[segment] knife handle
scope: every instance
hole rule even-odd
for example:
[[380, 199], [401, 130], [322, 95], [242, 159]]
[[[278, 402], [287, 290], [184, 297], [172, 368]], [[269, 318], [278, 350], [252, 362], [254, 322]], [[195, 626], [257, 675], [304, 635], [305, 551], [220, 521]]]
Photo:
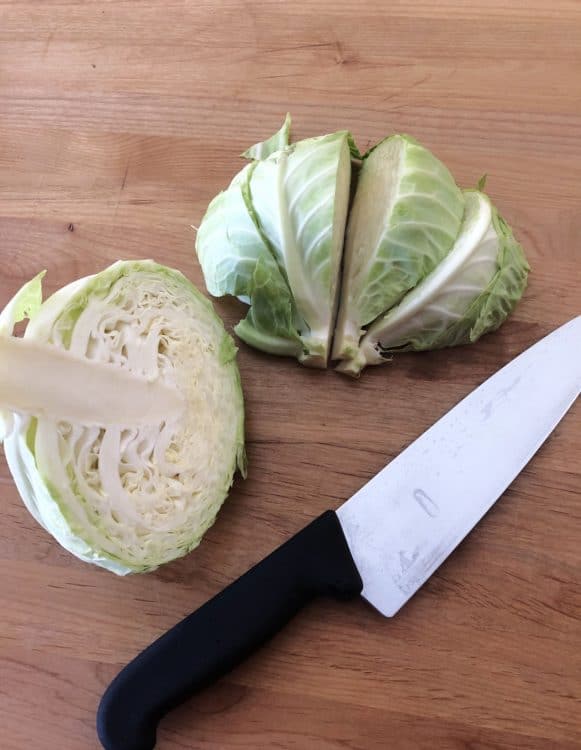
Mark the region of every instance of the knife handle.
[[305, 605], [316, 597], [328, 595], [340, 599], [350, 599], [362, 591], [362, 582], [350, 552], [337, 516], [333, 511], [327, 511], [199, 609], [191, 614], [149, 646], [121, 671], [106, 690], [98, 709], [97, 729], [100, 740], [106, 750], [151, 750], [155, 747], [157, 723], [170, 710], [229, 671], [277, 632]]

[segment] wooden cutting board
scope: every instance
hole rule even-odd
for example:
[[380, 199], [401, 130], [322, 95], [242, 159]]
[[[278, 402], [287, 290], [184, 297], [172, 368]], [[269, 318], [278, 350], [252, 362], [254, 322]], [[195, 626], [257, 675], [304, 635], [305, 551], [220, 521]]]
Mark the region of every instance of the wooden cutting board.
[[[289, 109], [297, 138], [348, 128], [363, 149], [393, 130], [413, 134], [444, 160], [463, 186], [472, 186], [487, 172], [489, 192], [523, 243], [533, 268], [529, 287], [515, 314], [501, 330], [469, 348], [397, 357], [391, 365], [367, 371], [358, 382], [265, 356], [241, 345], [239, 359], [247, 402], [250, 478], [238, 482], [217, 522], [197, 552], [153, 574], [122, 579], [77, 561], [59, 548], [25, 511], [1, 458], [0, 744], [4, 750], [97, 750], [93, 719], [100, 695], [117, 670], [138, 651], [322, 511], [337, 506], [477, 384], [534, 341], [581, 310], [581, 4], [575, 0], [508, 2], [497, 0], [371, 1], [195, 0], [92, 2], [0, 2], [0, 304], [39, 269], [47, 268], [47, 292], [121, 258], [151, 257], [179, 268], [204, 288], [193, 250], [194, 230], [210, 200], [240, 167], [239, 152], [276, 129]], [[404, 610], [389, 622], [362, 603], [316, 603], [245, 665], [163, 721], [158, 749], [251, 750], [258, 748], [348, 750], [463, 748], [580, 748], [581, 742], [581, 411], [578, 404], [485, 520]], [[230, 327], [238, 320], [239, 304], [220, 300], [215, 306]]]

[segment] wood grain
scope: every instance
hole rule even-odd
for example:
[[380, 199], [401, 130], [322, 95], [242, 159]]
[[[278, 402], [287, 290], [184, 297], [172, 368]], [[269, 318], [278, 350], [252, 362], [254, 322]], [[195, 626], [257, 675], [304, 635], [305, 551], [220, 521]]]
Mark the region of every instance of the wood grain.
[[[152, 257], [179, 268], [204, 288], [193, 252], [193, 230], [211, 197], [230, 180], [242, 149], [273, 131], [290, 109], [297, 138], [349, 127], [363, 148], [391, 131], [410, 132], [436, 151], [466, 187], [488, 172], [488, 189], [524, 245], [533, 268], [529, 288], [515, 315], [498, 333], [469, 348], [397, 358], [392, 365], [370, 370], [355, 384], [331, 372], [313, 372], [241, 347], [239, 358], [247, 401], [250, 477], [240, 482], [198, 551], [154, 574], [123, 580], [74, 560], [37, 526], [20, 502], [2, 457], [0, 467], [3, 515], [1, 526], [0, 722], [3, 750], [97, 750], [93, 719], [100, 694], [117, 670], [139, 650], [327, 507], [336, 507], [466, 393], [537, 338], [580, 311], [581, 163], [581, 4], [576, 0], [505, 2], [501, 0], [360, 0], [222, 0], [0, 1], [0, 304], [40, 268], [48, 268], [47, 291], [120, 258]], [[498, 505], [398, 617], [386, 622], [364, 604], [317, 603], [234, 673], [165, 720], [158, 749], [251, 750], [258, 748], [342, 750], [528, 748], [536, 750], [581, 748], [581, 411], [577, 404]], [[215, 303], [228, 325], [236, 322], [240, 306], [229, 300]]]

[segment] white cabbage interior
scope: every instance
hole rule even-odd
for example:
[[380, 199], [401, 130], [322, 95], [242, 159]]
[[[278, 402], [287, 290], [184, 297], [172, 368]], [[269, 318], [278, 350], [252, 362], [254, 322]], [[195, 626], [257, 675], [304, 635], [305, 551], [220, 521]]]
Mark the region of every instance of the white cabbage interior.
[[66, 350], [40, 341], [12, 336], [0, 336], [0, 405], [2, 409], [34, 416], [42, 416], [81, 424], [98, 426], [158, 424], [170, 418], [179, 418], [184, 406], [183, 400], [177, 390], [161, 382], [110, 364], [77, 356]]
[[[119, 572], [152, 569], [194, 548], [214, 518], [228, 491], [242, 446], [242, 400], [236, 364], [222, 365], [230, 341], [208, 303], [184, 279], [141, 262], [138, 269], [119, 276], [109, 288], [98, 287], [91, 293], [91, 278], [73, 288], [71, 296], [61, 293], [64, 309], [47, 301], [47, 313], [30, 322], [25, 335], [50, 342], [92, 360], [112, 364], [176, 387], [186, 401], [182, 418], [155, 426], [98, 428], [44, 418], [21, 421], [20, 428], [6, 442], [8, 460], [31, 492], [36, 493], [37, 479], [30, 481], [31, 463], [25, 456], [15, 459], [15, 453], [31, 450], [44, 487], [49, 490], [54, 503], [47, 503], [45, 498], [34, 498], [26, 504], [36, 506], [40, 519], [68, 549], [84, 558], [89, 548], [92, 561]], [[44, 517], [55, 515], [55, 502], [63, 522]], [[78, 315], [69, 342], [71, 315]]]

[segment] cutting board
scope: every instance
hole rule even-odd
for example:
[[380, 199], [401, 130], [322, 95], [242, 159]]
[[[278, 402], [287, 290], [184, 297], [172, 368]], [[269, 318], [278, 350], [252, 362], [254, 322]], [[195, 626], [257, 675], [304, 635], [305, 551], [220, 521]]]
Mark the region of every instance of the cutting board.
[[[473, 186], [487, 172], [487, 189], [525, 248], [533, 270], [525, 297], [504, 328], [473, 346], [419, 355], [403, 355], [353, 381], [332, 372], [311, 371], [240, 346], [239, 361], [247, 404], [248, 480], [237, 482], [217, 521], [197, 551], [155, 573], [123, 579], [80, 562], [63, 551], [27, 514], [0, 458], [1, 522], [0, 721], [3, 750], [97, 750], [93, 719], [101, 693], [120, 667], [146, 645], [325, 509], [337, 506], [488, 375], [550, 330], [581, 311], [581, 5], [573, 0], [388, 2], [250, 0], [146, 2], [5, 2], [0, 3], [0, 302], [2, 306], [24, 281], [45, 267], [47, 292], [121, 258], [153, 258], [182, 270], [203, 289], [203, 280], [193, 252], [194, 232], [210, 199], [240, 167], [239, 152], [274, 131], [290, 110], [295, 138], [350, 128], [362, 149], [393, 131], [411, 133], [443, 159], [463, 186]], [[581, 748], [581, 409], [578, 404], [493, 510], [413, 600], [392, 620], [383, 619], [363, 602], [314, 604], [250, 661], [167, 718], [160, 728], [158, 749], [254, 750], [258, 748], [342, 750], [465, 748]], [[239, 303], [219, 300], [215, 307], [230, 328], [242, 315]]]

